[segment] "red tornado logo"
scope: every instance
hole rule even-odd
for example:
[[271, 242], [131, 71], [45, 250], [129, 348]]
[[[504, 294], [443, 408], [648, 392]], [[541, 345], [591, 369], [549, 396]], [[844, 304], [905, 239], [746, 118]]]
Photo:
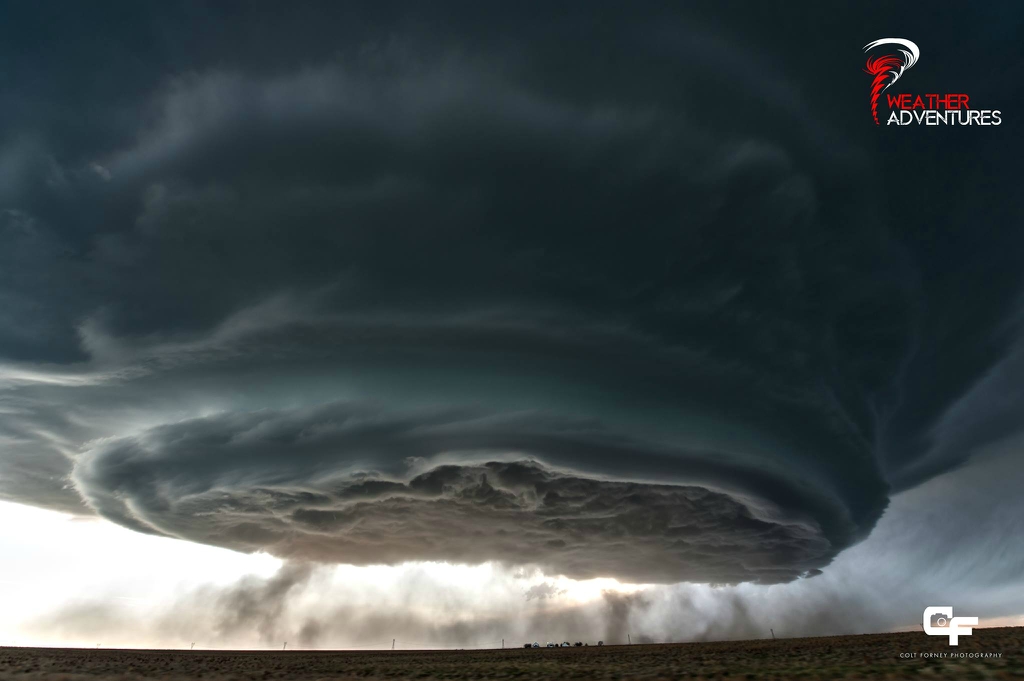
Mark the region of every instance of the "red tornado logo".
[[920, 53], [918, 46], [912, 41], [901, 38], [881, 38], [865, 45], [864, 49], [865, 53], [881, 45], [899, 45], [898, 54], [887, 54], [876, 57], [868, 57], [865, 71], [873, 77], [870, 94], [871, 112], [876, 125], [879, 125], [877, 113], [877, 105], [880, 94], [899, 79], [906, 70], [914, 66], [919, 59]]

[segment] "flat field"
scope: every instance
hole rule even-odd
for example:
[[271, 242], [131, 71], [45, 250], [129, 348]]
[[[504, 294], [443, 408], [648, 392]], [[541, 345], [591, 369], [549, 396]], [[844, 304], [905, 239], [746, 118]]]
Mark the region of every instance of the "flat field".
[[[752, 679], [802, 680], [866, 679], [1024, 679], [1024, 627], [976, 629], [973, 636], [960, 638], [960, 646], [950, 647], [947, 640], [917, 632], [792, 639], [592, 647], [563, 649], [361, 652], [335, 651], [212, 651], [0, 648], [0, 678], [24, 681], [83, 681], [153, 679], [203, 679], [209, 681], [232, 679], [365, 679]], [[1000, 656], [970, 657], [993, 652]], [[927, 657], [923, 654], [941, 654], [946, 657]]]

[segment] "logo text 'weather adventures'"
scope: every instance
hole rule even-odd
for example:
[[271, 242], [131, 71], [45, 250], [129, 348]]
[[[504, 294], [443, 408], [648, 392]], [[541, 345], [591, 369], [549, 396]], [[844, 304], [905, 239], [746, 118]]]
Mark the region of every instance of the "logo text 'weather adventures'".
[[896, 53], [879, 53], [868, 57], [865, 70], [872, 78], [870, 93], [870, 110], [876, 125], [880, 125], [879, 104], [886, 104], [890, 111], [886, 119], [886, 125], [1001, 125], [1001, 111], [972, 108], [969, 95], [962, 93], [933, 93], [917, 94], [888, 92], [889, 88], [920, 60], [920, 50], [914, 42], [903, 38], [882, 38], [864, 45], [864, 52], [870, 52], [882, 46], [896, 46]]

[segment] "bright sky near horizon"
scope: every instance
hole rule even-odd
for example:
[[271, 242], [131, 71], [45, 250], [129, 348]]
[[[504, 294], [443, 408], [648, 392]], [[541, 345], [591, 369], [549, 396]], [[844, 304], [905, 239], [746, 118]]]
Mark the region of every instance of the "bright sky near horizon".
[[[159, 602], [171, 600], [184, 591], [201, 584], [232, 584], [244, 575], [271, 576], [282, 562], [265, 554], [246, 555], [228, 550], [133, 532], [99, 518], [83, 518], [8, 502], [0, 502], [0, 596], [4, 605], [0, 610], [0, 641], [25, 645], [50, 645], [64, 641], [22, 631], [21, 627], [32, 620], [71, 604], [86, 601], [120, 601], [127, 607], [145, 609]], [[78, 640], [77, 645], [95, 645]]]
[[[244, 554], [226, 549], [134, 532], [99, 518], [87, 518], [6, 502], [0, 504], [0, 604], [0, 645], [49, 645], [132, 647], [173, 647], [183, 642], [150, 637], [144, 632], [125, 627], [117, 639], [96, 642], [83, 638], [83, 631], [41, 631], [38, 624], [54, 613], [83, 608], [108, 608], [112, 606], [130, 619], [172, 608], [182, 599], [203, 588], [225, 590], [248, 579], [269, 580], [281, 569], [283, 561], [264, 553]], [[492, 565], [469, 566], [427, 562], [413, 568], [437, 589], [458, 590], [460, 596], [479, 602], [502, 595], [481, 593], [491, 588], [494, 575]], [[621, 584], [612, 579], [572, 580], [531, 574], [517, 580], [527, 590], [535, 584], [550, 585], [562, 604], [584, 604], [599, 598], [608, 590], [629, 594], [645, 587]], [[331, 574], [331, 581], [344, 584], [347, 590], [389, 591], [407, 576], [409, 566], [357, 566], [339, 565], [323, 568]], [[238, 643], [237, 647], [268, 647], [255, 638]], [[213, 648], [215, 642], [207, 641], [204, 646]], [[439, 605], [428, 600], [428, 608]]]

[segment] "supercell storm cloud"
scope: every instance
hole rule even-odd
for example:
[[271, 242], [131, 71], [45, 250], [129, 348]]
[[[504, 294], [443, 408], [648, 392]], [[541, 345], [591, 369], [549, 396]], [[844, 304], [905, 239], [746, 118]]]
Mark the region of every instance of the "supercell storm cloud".
[[[552, 574], [646, 582], [777, 583], [815, 574], [873, 529], [892, 495], [962, 462], [974, 445], [1017, 427], [998, 405], [1012, 385], [992, 379], [1014, 357], [1020, 267], [1019, 205], [993, 206], [985, 198], [1011, 179], [993, 172], [986, 186], [936, 187], [927, 168], [868, 163], [864, 144], [923, 149], [919, 131], [882, 139], [863, 113], [862, 35], [830, 36], [814, 71], [766, 58], [772, 43], [739, 49], [736, 37], [702, 14], [628, 18], [563, 10], [540, 22], [511, 15], [488, 20], [466, 7], [437, 23], [412, 6], [359, 19], [300, 11], [285, 26], [205, 12], [211, 32], [186, 51], [177, 17], [129, 4], [125, 21], [90, 16], [97, 43], [73, 39], [73, 18], [22, 17], [24, 29], [53, 20], [36, 60], [10, 73], [20, 95], [4, 107], [0, 172], [0, 498], [102, 516], [134, 530], [291, 558], [359, 564], [430, 560], [532, 564]], [[946, 154], [1008, 159], [1016, 139], [951, 135]], [[837, 78], [849, 87], [850, 110], [814, 108], [806, 84]], [[581, 48], [559, 52], [565, 30]]]

